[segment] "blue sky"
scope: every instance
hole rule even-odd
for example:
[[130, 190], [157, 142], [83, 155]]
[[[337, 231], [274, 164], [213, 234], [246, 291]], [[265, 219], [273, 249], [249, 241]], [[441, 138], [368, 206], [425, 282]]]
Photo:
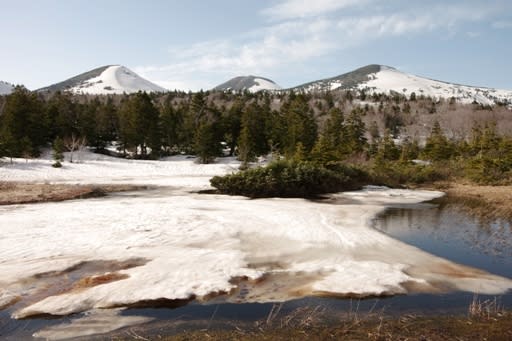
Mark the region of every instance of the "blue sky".
[[403, 71], [431, 78], [464, 84], [512, 89], [512, 0], [483, 1], [349, 0], [270, 0], [250, 1], [220, 0], [210, 1], [188, 0], [184, 1], [82, 0], [0, 0], [0, 79], [35, 89], [57, 82], [99, 66], [110, 64], [123, 64], [150, 80], [170, 89], [208, 89], [235, 76], [251, 74], [268, 77], [286, 88], [313, 80], [334, 76], [371, 63], [393, 66]]

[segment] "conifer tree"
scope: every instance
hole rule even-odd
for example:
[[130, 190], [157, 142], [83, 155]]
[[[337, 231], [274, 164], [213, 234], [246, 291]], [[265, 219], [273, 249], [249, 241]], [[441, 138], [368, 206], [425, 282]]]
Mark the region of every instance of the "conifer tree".
[[430, 136], [427, 139], [425, 147], [423, 151], [423, 156], [428, 159], [434, 161], [444, 160], [448, 160], [453, 155], [453, 151], [452, 146], [450, 142], [446, 137], [442, 131], [441, 127], [438, 121], [435, 121], [432, 128]]
[[17, 151], [19, 147], [17, 142], [13, 137], [9, 130], [2, 130], [0, 136], [0, 157], [6, 156], [10, 158], [10, 163], [12, 163]]
[[238, 99], [233, 104], [230, 109], [226, 110], [222, 118], [223, 131], [225, 131], [224, 138], [228, 145], [230, 149], [229, 155], [233, 157], [237, 145], [241, 136], [241, 129], [242, 131], [241, 121], [242, 115], [244, 111], [244, 103]]
[[160, 127], [162, 135], [162, 142], [163, 146], [167, 153], [177, 152], [181, 143], [180, 138], [180, 132], [183, 128], [183, 119], [182, 112], [174, 109], [169, 99], [167, 99], [160, 113]]
[[362, 119], [362, 111], [359, 109], [353, 109], [350, 113], [346, 120], [345, 129], [345, 133], [343, 143], [345, 147], [345, 152], [347, 155], [360, 153], [364, 151], [367, 145], [367, 140], [365, 136], [366, 130], [365, 125]]
[[300, 142], [304, 147], [305, 153], [307, 154], [312, 150], [317, 138], [317, 124], [312, 112], [311, 112], [305, 95], [303, 94], [296, 95], [292, 93], [289, 98], [290, 102], [284, 107], [284, 112], [286, 128], [286, 135], [284, 138], [284, 151], [286, 156], [291, 158], [295, 153], [296, 146]]
[[119, 134], [118, 132], [119, 128], [119, 118], [117, 109], [113, 103], [112, 97], [108, 97], [105, 103], [94, 103], [95, 108], [94, 112], [96, 125], [95, 128], [93, 141], [90, 136], [88, 139], [96, 149], [104, 149], [108, 143], [117, 139]]
[[218, 133], [216, 125], [205, 121], [202, 122], [197, 130], [195, 137], [195, 151], [199, 159], [200, 163], [204, 163], [204, 164], [212, 162], [217, 156], [221, 155], [221, 148], [220, 142], [218, 137]]
[[390, 161], [398, 160], [400, 156], [400, 151], [395, 144], [390, 131], [387, 129], [379, 146], [377, 156], [383, 160]]
[[8, 150], [9, 156], [13, 157], [17, 156], [21, 156], [24, 151], [19, 142], [24, 138], [28, 139], [32, 148], [32, 154], [37, 154], [37, 148], [45, 144], [45, 129], [42, 111], [43, 105], [35, 93], [32, 93], [23, 87], [17, 86], [11, 94], [6, 97], [2, 115], [0, 117], [0, 138], [4, 143]]
[[122, 143], [124, 149], [135, 147], [135, 154], [139, 149], [143, 157], [147, 157], [147, 147], [151, 148], [151, 152], [153, 156], [158, 156], [161, 149], [161, 137], [159, 127], [159, 113], [148, 94], [144, 92], [138, 92], [127, 99], [122, 105], [120, 112], [120, 132]]
[[54, 141], [52, 146], [53, 150], [53, 158], [55, 162], [52, 166], [56, 168], [58, 168], [62, 167], [63, 156], [64, 146], [63, 140], [59, 137], [56, 137]]

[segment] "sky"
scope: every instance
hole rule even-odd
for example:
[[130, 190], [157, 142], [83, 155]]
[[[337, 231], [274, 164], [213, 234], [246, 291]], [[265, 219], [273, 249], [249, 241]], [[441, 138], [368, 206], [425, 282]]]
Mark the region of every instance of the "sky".
[[238, 75], [256, 75], [269, 78], [285, 88], [316, 80], [335, 76], [369, 64], [381, 64], [395, 67], [402, 71], [434, 79], [469, 85], [512, 89], [512, 0], [454, 0], [450, 1], [426, 0], [245, 0], [161, 0], [0, 0], [0, 80], [23, 85], [30, 89], [37, 89], [63, 80], [103, 65], [121, 64], [165, 88], [187, 90], [209, 89]]

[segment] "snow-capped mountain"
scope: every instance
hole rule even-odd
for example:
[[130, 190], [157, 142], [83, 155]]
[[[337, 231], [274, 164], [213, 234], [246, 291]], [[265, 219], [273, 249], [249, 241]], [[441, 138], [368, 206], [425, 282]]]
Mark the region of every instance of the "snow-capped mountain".
[[0, 81], [0, 95], [7, 95], [11, 93], [14, 87], [12, 84], [2, 81]]
[[345, 90], [365, 90], [367, 94], [376, 93], [397, 93], [409, 96], [413, 92], [418, 96], [422, 95], [437, 98], [449, 98], [453, 97], [458, 101], [464, 103], [471, 103], [475, 101], [482, 104], [512, 103], [512, 90], [502, 90], [490, 88], [469, 86], [434, 80], [402, 72], [394, 68], [381, 65], [369, 65], [339, 76], [308, 83], [294, 88], [293, 90], [310, 92], [315, 91], [324, 91], [340, 89]]
[[77, 94], [87, 94], [102, 95], [113, 94], [132, 93], [140, 91], [153, 92], [165, 92], [167, 90], [141, 77], [126, 67], [119, 65], [108, 65], [84, 73], [64, 81], [38, 90], [39, 91], [68, 91]]
[[243, 91], [247, 90], [254, 93], [259, 91], [266, 90], [281, 90], [282, 88], [273, 81], [269, 79], [263, 77], [253, 76], [240, 76], [231, 79], [228, 81], [215, 87], [214, 90], [223, 91]]

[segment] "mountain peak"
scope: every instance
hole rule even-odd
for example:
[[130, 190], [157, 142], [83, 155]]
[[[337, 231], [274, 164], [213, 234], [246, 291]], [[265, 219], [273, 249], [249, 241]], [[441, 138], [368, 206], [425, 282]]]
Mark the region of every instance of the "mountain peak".
[[235, 77], [226, 82], [219, 85], [214, 88], [214, 90], [223, 91], [243, 91], [247, 90], [251, 92], [256, 92], [266, 90], [281, 90], [282, 88], [277, 84], [273, 81], [267, 78], [251, 75], [246, 76], [241, 76]]
[[64, 81], [38, 90], [39, 91], [66, 91], [78, 94], [92, 94], [96, 95], [107, 94], [113, 94], [132, 93], [140, 91], [153, 92], [165, 92], [165, 89], [141, 77], [131, 70], [124, 66], [117, 64], [99, 67], [71, 78]]
[[512, 91], [469, 86], [440, 81], [414, 75], [403, 72], [393, 67], [375, 64], [371, 64], [347, 73], [337, 76], [307, 83], [294, 88], [291, 90], [309, 92], [341, 90], [364, 91], [369, 94], [376, 93], [383, 93], [387, 94], [396, 93], [409, 96], [414, 92], [418, 96], [422, 95], [434, 98], [453, 98], [462, 103], [471, 103], [475, 102], [486, 105], [492, 105], [498, 103], [512, 103]]

